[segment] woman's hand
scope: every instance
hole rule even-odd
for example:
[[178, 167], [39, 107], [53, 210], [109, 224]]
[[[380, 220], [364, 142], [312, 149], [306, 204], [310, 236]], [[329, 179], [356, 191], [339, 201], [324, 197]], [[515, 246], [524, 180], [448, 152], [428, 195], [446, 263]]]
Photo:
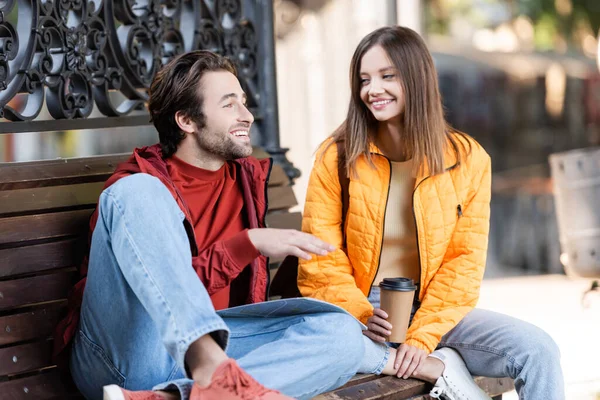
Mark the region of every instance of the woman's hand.
[[386, 337], [391, 334], [392, 325], [387, 321], [388, 315], [386, 312], [378, 308], [374, 308], [373, 315], [367, 321], [367, 330], [363, 330], [363, 334], [369, 338], [374, 341], [383, 343], [386, 342]]
[[397, 370], [396, 377], [406, 379], [419, 372], [420, 368], [428, 355], [426, 351], [410, 345], [402, 344], [397, 350], [396, 357], [394, 365], [394, 369]]

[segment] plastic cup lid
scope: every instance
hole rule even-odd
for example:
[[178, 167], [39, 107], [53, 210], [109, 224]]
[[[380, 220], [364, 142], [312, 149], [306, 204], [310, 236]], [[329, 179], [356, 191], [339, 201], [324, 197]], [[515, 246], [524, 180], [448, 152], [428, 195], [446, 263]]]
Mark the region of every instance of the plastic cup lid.
[[382, 289], [400, 291], [413, 291], [417, 289], [417, 288], [413, 280], [414, 279], [398, 277], [400, 278], [386, 278], [378, 285]]

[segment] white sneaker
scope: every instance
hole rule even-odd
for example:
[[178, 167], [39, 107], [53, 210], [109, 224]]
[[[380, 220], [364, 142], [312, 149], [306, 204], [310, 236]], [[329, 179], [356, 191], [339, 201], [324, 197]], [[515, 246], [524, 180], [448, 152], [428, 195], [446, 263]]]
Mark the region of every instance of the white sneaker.
[[444, 363], [445, 367], [444, 371], [438, 379], [430, 393], [431, 398], [451, 400], [491, 400], [490, 396], [477, 386], [460, 355], [454, 350], [450, 348], [442, 348], [433, 352], [430, 356], [439, 359]]
[[103, 387], [103, 400], [126, 400], [124, 396], [124, 394], [122, 390], [119, 386], [115, 385], [109, 385]]

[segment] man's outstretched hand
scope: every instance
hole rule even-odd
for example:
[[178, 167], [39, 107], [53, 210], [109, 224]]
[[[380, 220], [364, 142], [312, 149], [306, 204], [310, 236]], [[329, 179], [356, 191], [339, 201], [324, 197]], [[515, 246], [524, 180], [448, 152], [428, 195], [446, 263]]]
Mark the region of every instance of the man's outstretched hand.
[[283, 258], [286, 256], [291, 255], [308, 260], [312, 258], [311, 254], [324, 255], [336, 249], [335, 247], [325, 242], [310, 234], [290, 229], [257, 228], [248, 230], [249, 239], [259, 252], [265, 256], [275, 258]]

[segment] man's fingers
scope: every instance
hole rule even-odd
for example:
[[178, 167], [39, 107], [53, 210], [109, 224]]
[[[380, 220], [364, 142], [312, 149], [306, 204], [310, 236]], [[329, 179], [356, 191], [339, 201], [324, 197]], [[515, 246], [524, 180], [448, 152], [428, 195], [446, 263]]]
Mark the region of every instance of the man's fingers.
[[286, 250], [286, 254], [295, 256], [299, 258], [307, 260], [311, 260], [312, 256], [299, 248], [294, 246], [289, 246]]
[[298, 244], [298, 247], [304, 251], [308, 253], [325, 256], [329, 253], [329, 251], [311, 243], [300, 243], [302, 244]]
[[304, 232], [296, 231], [291, 231], [294, 232], [290, 236], [291, 244], [300, 247], [304, 249], [315, 248], [320, 250], [313, 253], [318, 254], [322, 251], [329, 252], [335, 250], [335, 246], [332, 245], [321, 240], [313, 235]]

